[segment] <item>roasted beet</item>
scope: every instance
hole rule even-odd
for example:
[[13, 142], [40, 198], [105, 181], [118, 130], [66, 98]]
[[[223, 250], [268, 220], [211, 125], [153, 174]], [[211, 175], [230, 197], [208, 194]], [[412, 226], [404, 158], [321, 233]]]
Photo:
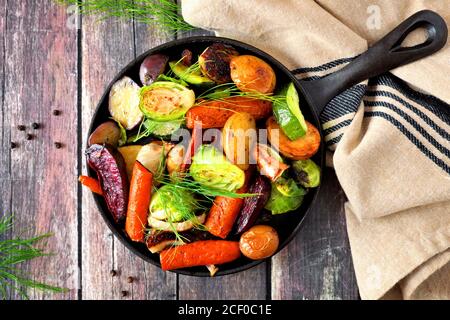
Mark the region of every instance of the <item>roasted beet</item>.
[[153, 83], [159, 75], [163, 74], [169, 59], [167, 56], [160, 54], [154, 54], [145, 58], [141, 65], [139, 74], [141, 82], [143, 85], [147, 86]]
[[257, 195], [253, 196], [244, 198], [244, 203], [240, 214], [237, 220], [236, 227], [236, 234], [238, 235], [242, 233], [252, 227], [258, 218], [261, 212], [269, 198], [271, 190], [271, 185], [269, 180], [265, 176], [258, 175], [253, 183], [250, 187], [248, 193]]
[[126, 215], [128, 200], [129, 186], [124, 159], [123, 159], [122, 155], [109, 145], [104, 145], [94, 144], [86, 150], [86, 153], [88, 164], [97, 173], [106, 203], [108, 208], [116, 222], [121, 222], [125, 219]]

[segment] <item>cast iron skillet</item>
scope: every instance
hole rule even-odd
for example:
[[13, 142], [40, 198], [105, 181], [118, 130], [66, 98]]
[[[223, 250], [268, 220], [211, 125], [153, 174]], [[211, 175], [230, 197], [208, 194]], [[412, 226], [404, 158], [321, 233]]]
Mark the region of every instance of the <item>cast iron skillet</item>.
[[[323, 138], [319, 117], [320, 113], [328, 102], [339, 93], [364, 80], [432, 54], [440, 49], [445, 45], [447, 38], [447, 28], [443, 19], [434, 12], [425, 10], [417, 13], [407, 19], [367, 51], [355, 59], [344, 68], [326, 77], [315, 81], [298, 81], [290, 71], [274, 58], [260, 50], [247, 44], [230, 39], [215, 37], [193, 37], [172, 41], [152, 49], [137, 58], [127, 66], [115, 77], [107, 88], [98, 105], [90, 127], [89, 133], [109, 118], [108, 105], [108, 96], [112, 85], [119, 79], [127, 75], [139, 84], [139, 66], [148, 54], [161, 53], [168, 55], [173, 60], [178, 60], [183, 49], [189, 48], [195, 54], [200, 54], [203, 49], [215, 42], [220, 42], [234, 46], [242, 54], [249, 54], [257, 56], [268, 62], [275, 70], [277, 78], [277, 86], [291, 81], [295, 83], [300, 95], [300, 104], [305, 118], [316, 126], [320, 131]], [[302, 205], [297, 211], [273, 217], [270, 223], [279, 233], [280, 241], [279, 251], [289, 243], [299, 229], [309, 209], [314, 205], [314, 201], [319, 191], [319, 188], [310, 190]], [[95, 196], [96, 203], [106, 223], [112, 231], [128, 249], [143, 259], [159, 267], [159, 254], [151, 254], [144, 244], [134, 243], [126, 235], [123, 229], [114, 222], [102, 197]], [[257, 265], [263, 261], [252, 261], [243, 257], [231, 263], [221, 266], [217, 275], [231, 274], [245, 270]], [[428, 33], [428, 38], [424, 43], [411, 47], [402, 47], [401, 43], [410, 32], [419, 28], [425, 28]], [[176, 270], [177, 273], [195, 276], [209, 276], [209, 272], [203, 267]], [[323, 142], [318, 152], [312, 159], [323, 168], [325, 153]], [[95, 172], [89, 169], [89, 175], [96, 177]]]

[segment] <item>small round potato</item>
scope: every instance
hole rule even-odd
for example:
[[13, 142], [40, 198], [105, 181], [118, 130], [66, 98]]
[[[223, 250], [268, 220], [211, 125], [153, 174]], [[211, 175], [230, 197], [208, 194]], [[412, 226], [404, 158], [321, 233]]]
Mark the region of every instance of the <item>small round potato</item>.
[[273, 93], [276, 85], [276, 76], [274, 71], [271, 66], [261, 59], [255, 56], [249, 55], [240, 55], [242, 56], [233, 57], [230, 62], [231, 78], [239, 89], [244, 92], [255, 91], [265, 94]]
[[278, 149], [281, 154], [292, 160], [305, 160], [310, 158], [318, 151], [321, 140], [320, 134], [316, 127], [307, 121], [306, 120], [307, 127], [307, 131], [305, 135], [295, 140], [291, 141], [283, 132], [273, 116], [267, 120], [266, 125], [268, 132], [268, 138], [271, 144], [274, 148]]
[[276, 230], [270, 226], [264, 225], [256, 225], [244, 233], [242, 235], [240, 239], [240, 249], [243, 255], [253, 260], [258, 260], [267, 258], [271, 256], [275, 253], [278, 248], [279, 244], [279, 238]]

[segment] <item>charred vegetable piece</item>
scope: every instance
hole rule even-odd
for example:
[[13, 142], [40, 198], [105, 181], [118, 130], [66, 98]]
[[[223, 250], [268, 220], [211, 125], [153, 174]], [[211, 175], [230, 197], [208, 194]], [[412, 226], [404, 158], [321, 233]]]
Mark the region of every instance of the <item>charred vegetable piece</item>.
[[97, 173], [98, 177], [107, 206], [113, 217], [116, 222], [122, 222], [126, 216], [129, 192], [129, 184], [126, 172], [125, 163], [123, 157], [113, 147], [106, 145], [102, 145], [94, 144], [86, 150], [87, 161], [89, 166]]
[[139, 97], [140, 88], [130, 77], [124, 77], [112, 86], [109, 96], [109, 111], [113, 119], [120, 123], [126, 130], [130, 130], [137, 126], [141, 121], [143, 117], [143, 114], [139, 108], [140, 95]]
[[289, 85], [284, 87], [279, 94], [280, 96], [284, 96], [285, 98], [280, 99], [275, 102], [273, 108], [273, 112], [278, 124], [279, 124], [285, 135], [291, 140], [295, 140], [305, 135], [307, 131], [307, 125], [303, 115], [300, 110], [299, 97], [296, 89], [294, 84], [290, 83]]
[[320, 167], [315, 164], [312, 160], [308, 159], [309, 160], [300, 160], [292, 162], [292, 166], [294, 177], [299, 184], [306, 188], [314, 188], [320, 185], [320, 173], [321, 175]]
[[245, 181], [245, 174], [243, 170], [229, 162], [224, 155], [213, 146], [209, 145], [202, 145], [196, 153], [190, 167], [190, 174], [194, 180], [204, 186], [222, 190], [226, 190], [232, 192], [242, 187]]
[[255, 154], [254, 155], [261, 175], [268, 177], [272, 181], [276, 181], [289, 167], [289, 165], [285, 164], [282, 159], [277, 152], [270, 147], [266, 145], [262, 144], [257, 144], [254, 150]]
[[306, 193], [304, 189], [296, 185], [293, 179], [279, 178], [276, 182], [272, 183], [271, 190], [270, 198], [265, 206], [266, 209], [272, 212], [272, 214], [281, 214], [289, 212], [295, 210], [300, 207], [303, 201], [303, 198]]
[[182, 58], [181, 62], [186, 66], [188, 67], [192, 65], [193, 54], [192, 53], [189, 49], [184, 49], [181, 54]]
[[195, 95], [193, 91], [179, 84], [167, 81], [158, 81], [149, 86], [143, 87], [140, 94], [141, 99], [139, 107], [145, 115], [153, 120], [162, 121], [168, 121], [178, 119], [184, 116], [187, 111], [194, 105], [195, 99]]
[[258, 175], [253, 183], [249, 188], [248, 192], [256, 195], [254, 196], [244, 198], [244, 201], [241, 212], [236, 223], [236, 234], [241, 234], [253, 226], [256, 221], [269, 198], [270, 194], [271, 186], [269, 181], [265, 176]]
[[151, 229], [146, 238], [146, 244], [151, 253], [157, 253], [165, 249], [170, 246], [179, 245], [183, 244], [181, 241], [177, 240], [175, 234], [171, 232], [155, 230], [156, 229]]
[[108, 144], [117, 147], [121, 138], [121, 131], [118, 125], [113, 121], [107, 121], [98, 126], [93, 132], [90, 136], [88, 142], [89, 145], [98, 144]]
[[243, 170], [248, 170], [250, 163], [250, 152], [257, 138], [256, 125], [255, 119], [249, 113], [236, 113], [229, 118], [222, 129], [222, 143], [224, 151], [228, 159], [233, 163]]
[[167, 56], [160, 54], [154, 54], [145, 58], [141, 65], [139, 74], [141, 83], [146, 86], [147, 86], [155, 82], [159, 75], [163, 74], [169, 59]]
[[203, 76], [200, 72], [197, 72], [190, 70], [191, 69], [180, 62], [173, 61], [168, 63], [173, 73], [182, 80], [190, 84], [198, 86], [210, 86], [214, 85], [214, 81], [213, 81], [207, 77]]
[[130, 146], [119, 147], [117, 150], [119, 151], [123, 158], [125, 162], [126, 170], [129, 181], [131, 180], [132, 176], [132, 172], [138, 155], [143, 146], [140, 145], [128, 145]]
[[98, 180], [88, 176], [80, 176], [79, 179], [80, 183], [84, 186], [88, 188], [94, 193], [98, 194], [99, 195], [103, 195], [103, 193], [100, 184]]
[[254, 226], [244, 233], [242, 235], [240, 239], [240, 249], [243, 255], [253, 260], [259, 260], [267, 258], [273, 255], [277, 251], [279, 244], [279, 239], [277, 231], [273, 228], [269, 226], [263, 225]]
[[231, 78], [236, 85], [241, 91], [246, 92], [256, 91], [265, 94], [273, 93], [276, 85], [276, 76], [274, 71], [270, 65], [258, 57], [250, 55], [242, 55], [233, 57], [230, 62]]
[[127, 212], [125, 227], [125, 230], [131, 240], [138, 242], [143, 242], [144, 238], [144, 233], [147, 223], [148, 209], [150, 201], [153, 178], [153, 174], [137, 160], [136, 162], [133, 171], [130, 187], [130, 191]]
[[197, 266], [204, 266], [213, 264], [218, 265], [231, 262], [239, 258], [241, 255], [239, 247], [239, 242], [220, 240], [208, 240], [204, 241], [199, 241], [188, 244], [167, 249], [161, 252], [160, 256], [161, 266], [164, 271]]
[[233, 57], [238, 55], [239, 53], [231, 46], [220, 43], [215, 43], [205, 49], [198, 59], [201, 70], [203, 74], [217, 83], [221, 84], [226, 83], [231, 81], [230, 72], [230, 62]]
[[281, 130], [274, 117], [272, 117], [267, 120], [266, 124], [268, 131], [268, 137], [270, 142], [273, 147], [279, 150], [282, 155], [292, 160], [306, 160], [316, 154], [320, 146], [321, 139], [319, 131], [312, 124], [307, 121], [306, 122], [308, 130], [305, 135], [293, 141], [290, 140]]
[[272, 112], [272, 103], [269, 101], [255, 99], [247, 97], [229, 97], [214, 101], [203, 101], [188, 111], [186, 115], [186, 124], [189, 129], [193, 128], [195, 122], [199, 122], [202, 124], [202, 128], [222, 128], [230, 117], [237, 112], [244, 112], [249, 114], [256, 120], [266, 119]]

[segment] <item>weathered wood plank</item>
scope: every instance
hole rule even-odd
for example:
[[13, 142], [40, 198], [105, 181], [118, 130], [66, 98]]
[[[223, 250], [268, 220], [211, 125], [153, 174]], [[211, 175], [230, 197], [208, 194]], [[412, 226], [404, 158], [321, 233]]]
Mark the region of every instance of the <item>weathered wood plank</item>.
[[321, 193], [317, 199], [316, 204], [304, 222], [304, 226], [294, 240], [281, 252], [272, 259], [272, 299], [358, 299], [358, 293], [346, 230], [344, 211], [343, 206], [346, 200], [345, 196], [332, 169], [326, 169], [324, 173], [325, 179], [322, 184]]
[[[83, 299], [122, 299], [122, 291], [127, 291], [127, 296], [123, 299], [172, 299], [176, 297], [176, 276], [172, 274], [166, 274], [135, 256], [122, 245], [118, 240], [114, 238], [101, 217], [94, 203], [90, 192], [83, 190], [83, 201], [82, 210], [83, 224], [82, 249], [83, 255], [82, 262], [83, 278], [82, 282], [83, 294]], [[89, 17], [82, 20], [82, 35], [83, 76], [82, 80], [83, 104], [82, 120], [83, 144], [86, 140], [88, 127], [95, 107], [109, 81], [114, 77], [117, 72], [134, 58], [137, 52], [142, 52], [164, 40], [161, 34], [155, 33], [141, 25], [134, 26], [133, 22], [121, 22], [114, 20], [99, 22], [93, 18]], [[118, 275], [112, 278], [109, 273], [111, 269], [118, 270]], [[129, 276], [136, 278], [131, 284], [126, 281]], [[134, 28], [139, 31], [134, 37]]]
[[[21, 269], [26, 272], [33, 271], [36, 280], [43, 281], [71, 289], [67, 294], [56, 295], [37, 292], [29, 292], [31, 298], [38, 299], [76, 299], [77, 295], [79, 271], [77, 267], [78, 252], [77, 243], [77, 188], [75, 184], [77, 163], [77, 48], [77, 32], [66, 28], [67, 15], [64, 8], [58, 7], [50, 0], [36, 1], [8, 1], [6, 18], [4, 75], [5, 75], [3, 115], [2, 141], [2, 150], [9, 150], [7, 145], [11, 140], [18, 143], [19, 147], [10, 153], [11, 202], [10, 211], [15, 214], [16, 222], [13, 236], [18, 236], [20, 231], [26, 230], [25, 236], [30, 236], [36, 233], [51, 232], [55, 234], [48, 242], [45, 248], [57, 254], [21, 265]], [[52, 109], [60, 109], [64, 113], [59, 117], [52, 117]], [[15, 129], [18, 124], [26, 125], [26, 133]], [[41, 127], [38, 131], [30, 128], [33, 122], [39, 123]], [[62, 142], [64, 147], [60, 149], [54, 148], [54, 142]], [[33, 140], [27, 142], [25, 134], [33, 134]]]
[[[267, 295], [266, 271], [267, 267], [265, 263], [256, 267], [238, 274], [214, 278], [197, 278], [179, 275], [179, 299], [198, 299], [202, 300], [215, 299], [242, 299], [246, 300], [265, 299]], [[198, 29], [192, 31], [180, 33], [178, 36], [179, 38], [191, 36], [212, 35], [209, 31]]]

